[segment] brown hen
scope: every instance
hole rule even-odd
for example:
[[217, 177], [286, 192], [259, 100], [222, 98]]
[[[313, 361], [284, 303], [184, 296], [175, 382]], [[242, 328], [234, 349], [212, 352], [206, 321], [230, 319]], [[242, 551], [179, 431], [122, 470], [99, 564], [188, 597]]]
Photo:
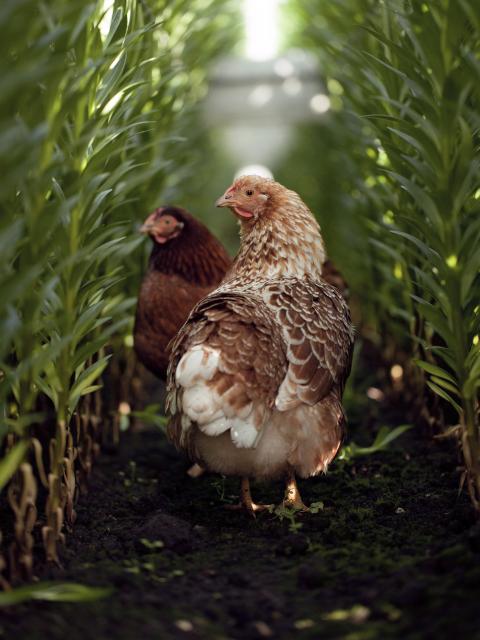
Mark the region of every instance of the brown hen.
[[295, 508], [304, 508], [293, 476], [309, 477], [325, 470], [338, 451], [342, 439], [344, 419], [341, 397], [350, 370], [353, 341], [353, 329], [347, 304], [337, 290], [322, 278], [325, 251], [318, 224], [299, 196], [276, 182], [255, 176], [246, 176], [238, 179], [216, 204], [221, 207], [229, 207], [241, 222], [241, 247], [222, 284], [196, 305], [173, 343], [168, 376], [167, 408], [170, 412], [169, 435], [178, 446], [188, 451], [193, 459], [215, 472], [242, 477], [242, 506], [253, 513], [258, 506], [252, 502], [248, 478], [287, 476], [287, 486], [284, 503]]
[[229, 256], [221, 244], [203, 224], [182, 208], [170, 206], [157, 209], [148, 217], [140, 230], [152, 238], [153, 246], [148, 265], [148, 270], [141, 285], [137, 306], [134, 330], [134, 348], [139, 359], [149, 370], [161, 379], [165, 379], [168, 363], [167, 346], [183, 324], [194, 305], [220, 283], [231, 263]]

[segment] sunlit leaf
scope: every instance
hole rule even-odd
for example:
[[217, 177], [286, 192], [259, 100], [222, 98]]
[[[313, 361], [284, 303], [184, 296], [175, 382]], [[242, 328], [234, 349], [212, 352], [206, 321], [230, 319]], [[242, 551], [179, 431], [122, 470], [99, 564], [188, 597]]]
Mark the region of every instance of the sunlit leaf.
[[17, 470], [24, 459], [29, 446], [29, 440], [21, 440], [11, 448], [8, 452], [0, 461], [0, 492]]
[[31, 600], [35, 600], [49, 602], [89, 602], [109, 597], [113, 592], [112, 588], [95, 587], [74, 583], [58, 583], [40, 582], [40, 583], [18, 587], [14, 589], [0, 593], [0, 606], [9, 606], [16, 605]]
[[374, 441], [370, 446], [362, 447], [352, 442], [342, 448], [340, 456], [341, 459], [349, 460], [359, 456], [370, 455], [386, 449], [388, 445], [407, 431], [412, 428], [412, 425], [402, 425], [392, 429], [386, 426], [382, 426], [377, 434]]

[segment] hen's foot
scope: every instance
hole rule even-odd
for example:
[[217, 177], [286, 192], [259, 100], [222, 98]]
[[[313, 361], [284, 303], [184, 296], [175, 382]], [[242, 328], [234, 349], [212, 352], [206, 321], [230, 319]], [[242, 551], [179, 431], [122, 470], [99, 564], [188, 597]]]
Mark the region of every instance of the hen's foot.
[[298, 500], [292, 500], [284, 499], [281, 504], [283, 508], [297, 511], [302, 512], [308, 512], [311, 510], [303, 502], [301, 498]]
[[282, 504], [284, 508], [292, 509], [296, 511], [300, 511], [304, 512], [309, 511], [309, 508], [304, 504], [299, 491], [296, 481], [295, 477], [294, 472], [289, 472], [287, 480], [285, 492], [284, 497]]
[[232, 510], [243, 510], [253, 517], [256, 517], [256, 512], [260, 511], [271, 510], [272, 505], [256, 504], [252, 499], [249, 480], [248, 478], [242, 478], [241, 485], [241, 490], [240, 503], [233, 505], [225, 505], [225, 508]]
[[205, 473], [205, 469], [200, 465], [198, 463], [194, 463], [187, 471], [187, 475], [192, 478], [195, 479], [200, 477]]
[[252, 501], [250, 504], [245, 504], [244, 502], [240, 502], [236, 504], [228, 504], [223, 506], [227, 509], [234, 511], [238, 511], [242, 510], [248, 513], [253, 517], [256, 517], [256, 512], [263, 511], [270, 511], [274, 505], [264, 504], [257, 504]]

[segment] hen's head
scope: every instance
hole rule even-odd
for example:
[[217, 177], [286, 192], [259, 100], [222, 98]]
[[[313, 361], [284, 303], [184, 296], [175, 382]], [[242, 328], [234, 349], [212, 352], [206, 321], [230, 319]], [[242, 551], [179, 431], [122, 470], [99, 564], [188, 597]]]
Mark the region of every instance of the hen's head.
[[322, 264], [325, 259], [325, 252], [319, 226], [313, 215], [297, 193], [270, 179], [252, 175], [239, 177], [216, 203], [217, 207], [229, 207], [241, 223], [241, 244], [231, 273], [232, 277], [241, 273], [243, 278], [260, 278], [266, 276], [293, 274], [297, 276], [307, 273], [321, 273]]
[[216, 207], [228, 207], [244, 223], [251, 225], [259, 220], [280, 204], [279, 200], [282, 195], [280, 191], [282, 189], [286, 190], [277, 183], [270, 179], [254, 175], [248, 175], [239, 177], [216, 203]]
[[178, 207], [168, 206], [159, 208], [149, 215], [140, 229], [140, 232], [147, 234], [159, 245], [163, 245], [180, 236], [184, 229], [186, 221], [186, 212]]

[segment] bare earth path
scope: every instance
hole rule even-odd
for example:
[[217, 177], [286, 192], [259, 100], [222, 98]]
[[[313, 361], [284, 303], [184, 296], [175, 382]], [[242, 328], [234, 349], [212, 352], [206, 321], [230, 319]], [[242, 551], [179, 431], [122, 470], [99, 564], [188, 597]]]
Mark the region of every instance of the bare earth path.
[[[64, 555], [64, 570], [45, 571], [44, 577], [114, 587], [111, 597], [97, 602], [80, 604], [33, 603], [1, 611], [0, 638], [78, 640], [190, 638], [342, 638], [353, 640], [480, 638], [478, 593], [480, 585], [480, 532], [465, 496], [457, 498], [458, 476], [454, 466], [456, 456], [443, 445], [419, 443], [405, 434], [393, 450], [347, 464], [335, 462], [328, 476], [300, 483], [306, 503], [324, 502], [324, 509], [289, 520], [265, 512], [254, 519], [223, 509], [221, 500], [233, 499], [238, 483], [207, 476], [194, 482], [185, 475], [186, 462], [168, 445], [157, 430], [126, 436], [119, 455], [104, 455], [95, 468], [89, 495], [78, 504], [78, 522]], [[255, 497], [264, 501], [279, 501], [282, 486], [254, 486]]]

